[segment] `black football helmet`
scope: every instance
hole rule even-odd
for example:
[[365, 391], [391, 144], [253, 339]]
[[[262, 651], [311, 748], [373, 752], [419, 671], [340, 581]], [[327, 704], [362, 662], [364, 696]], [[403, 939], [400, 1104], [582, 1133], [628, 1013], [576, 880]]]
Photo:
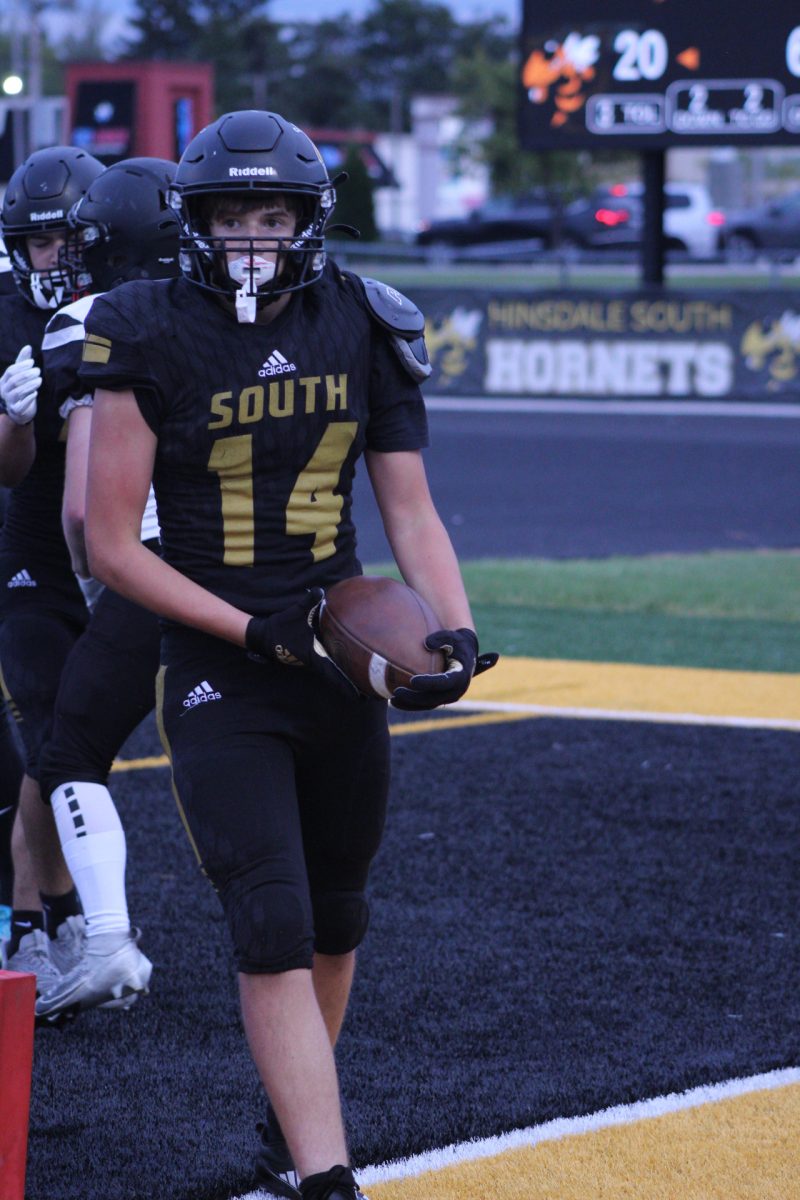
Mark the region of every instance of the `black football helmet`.
[[81, 293], [76, 283], [61, 265], [42, 272], [33, 269], [27, 246], [27, 238], [32, 235], [65, 231], [69, 211], [90, 185], [105, 169], [103, 164], [83, 150], [73, 146], [55, 146], [33, 152], [11, 175], [3, 200], [1, 221], [3, 238], [9, 255], [16, 286], [30, 303], [41, 309], [56, 309]]
[[[325, 264], [324, 232], [334, 208], [335, 191], [320, 153], [307, 134], [278, 114], [257, 110], [247, 110], [225, 114], [197, 134], [181, 156], [176, 175], [173, 201], [182, 218], [181, 268], [187, 278], [199, 286], [233, 298], [238, 295], [254, 297], [259, 307], [286, 293], [305, 288], [320, 278]], [[276, 195], [285, 196], [298, 215], [293, 237], [274, 240], [280, 259], [275, 277], [262, 284], [253, 274], [243, 284], [231, 278], [227, 270], [226, 243], [237, 252], [255, 257], [254, 240], [210, 236], [208, 197], [224, 193], [255, 200]]]
[[110, 166], [90, 184], [85, 194], [72, 208], [68, 216], [69, 229], [62, 255], [66, 267], [82, 286], [94, 292], [106, 291], [123, 282], [136, 279], [160, 279], [178, 275], [180, 220], [167, 200], [177, 168], [176, 162], [153, 157], [137, 157], [120, 161]]

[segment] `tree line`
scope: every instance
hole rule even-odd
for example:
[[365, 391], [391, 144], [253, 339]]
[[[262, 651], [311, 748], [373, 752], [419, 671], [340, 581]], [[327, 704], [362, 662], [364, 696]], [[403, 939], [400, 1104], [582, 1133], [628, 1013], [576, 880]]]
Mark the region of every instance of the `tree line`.
[[314, 22], [303, 20], [300, 2], [296, 21], [278, 22], [270, 16], [271, 0], [135, 0], [128, 14], [128, 31], [110, 54], [103, 44], [104, 23], [109, 15], [102, 0], [88, 0], [87, 15], [78, 32], [44, 46], [45, 90], [53, 95], [63, 91], [58, 74], [65, 62], [91, 59], [205, 61], [214, 64], [216, 113], [251, 107], [272, 109], [309, 128], [361, 129], [376, 132], [407, 132], [410, 127], [410, 103], [415, 94], [455, 95], [461, 115], [470, 122], [480, 121], [489, 132], [452, 150], [485, 161], [496, 192], [517, 193], [542, 182], [574, 189], [587, 165], [573, 153], [536, 154], [520, 150], [516, 133], [517, 74], [519, 50], [517, 33], [497, 17], [458, 22], [447, 6], [434, 0], [375, 0], [362, 18], [343, 14]]

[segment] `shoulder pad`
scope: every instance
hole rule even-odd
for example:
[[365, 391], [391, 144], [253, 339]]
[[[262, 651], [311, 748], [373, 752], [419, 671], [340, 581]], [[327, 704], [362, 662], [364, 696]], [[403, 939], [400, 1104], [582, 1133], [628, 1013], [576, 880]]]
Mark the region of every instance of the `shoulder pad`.
[[369, 314], [379, 325], [391, 335], [389, 340], [403, 367], [418, 384], [430, 376], [432, 370], [424, 340], [425, 324], [424, 316], [414, 303], [397, 290], [377, 280], [365, 277], [361, 281], [363, 285]]
[[408, 340], [413, 340], [423, 335], [425, 328], [424, 315], [411, 300], [392, 287], [375, 279], [363, 277], [362, 282], [365, 292], [369, 312], [372, 318], [385, 329]]

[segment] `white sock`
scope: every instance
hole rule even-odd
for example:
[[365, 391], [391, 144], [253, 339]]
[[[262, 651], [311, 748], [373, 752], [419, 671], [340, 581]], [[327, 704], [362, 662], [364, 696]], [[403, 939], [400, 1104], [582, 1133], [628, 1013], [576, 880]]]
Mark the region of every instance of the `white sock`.
[[85, 919], [87, 939], [103, 933], [129, 930], [130, 924], [125, 889], [126, 843], [124, 831], [110, 793], [104, 785], [78, 781], [60, 785], [52, 794], [51, 803], [65, 859], [80, 897]]

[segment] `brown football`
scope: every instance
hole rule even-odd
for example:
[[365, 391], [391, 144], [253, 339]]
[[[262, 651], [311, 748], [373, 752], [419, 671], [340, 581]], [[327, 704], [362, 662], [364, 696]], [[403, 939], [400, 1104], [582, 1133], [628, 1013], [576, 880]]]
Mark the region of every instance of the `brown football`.
[[443, 626], [427, 602], [410, 587], [394, 578], [378, 576], [357, 576], [339, 582], [328, 588], [320, 618], [320, 640], [331, 658], [363, 694], [390, 699], [398, 686], [406, 686], [414, 674], [442, 672], [446, 669], [443, 652], [426, 649], [424, 639]]

